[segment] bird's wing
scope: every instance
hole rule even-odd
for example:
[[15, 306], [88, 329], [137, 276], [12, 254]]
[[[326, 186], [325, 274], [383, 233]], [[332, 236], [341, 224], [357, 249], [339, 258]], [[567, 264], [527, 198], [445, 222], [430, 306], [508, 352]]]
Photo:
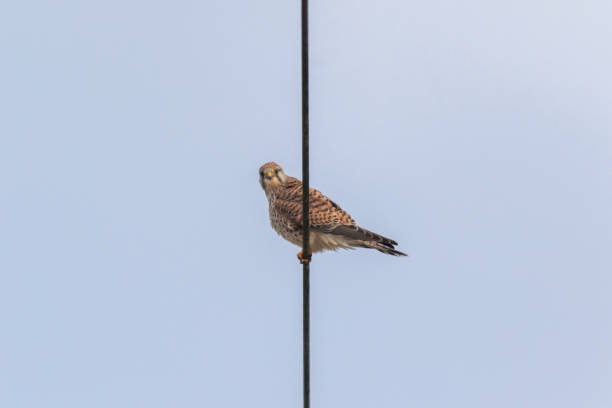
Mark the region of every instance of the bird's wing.
[[[309, 193], [310, 204], [309, 209], [309, 222], [310, 228], [316, 231], [343, 236], [355, 241], [377, 242], [387, 247], [393, 248], [398, 243], [393, 240], [360, 227], [356, 223], [347, 212], [334, 202], [316, 189], [310, 188]], [[301, 230], [303, 224], [302, 219], [302, 182], [294, 178], [290, 178], [283, 188], [276, 196], [274, 204], [276, 211], [283, 215], [292, 229]]]
[[[350, 226], [356, 225], [354, 220], [342, 208], [316, 189], [310, 188], [309, 193], [309, 225], [311, 229], [323, 232], [332, 233], [337, 227], [345, 225]], [[301, 229], [302, 225], [302, 184], [298, 179], [290, 178], [284, 186], [284, 187], [276, 196], [274, 203], [275, 210], [279, 213], [283, 215], [293, 229]]]

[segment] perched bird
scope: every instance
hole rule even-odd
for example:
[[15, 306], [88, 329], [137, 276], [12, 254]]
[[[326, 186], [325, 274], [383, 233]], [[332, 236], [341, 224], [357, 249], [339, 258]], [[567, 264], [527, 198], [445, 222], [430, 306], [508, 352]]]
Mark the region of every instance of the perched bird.
[[[310, 246], [311, 252], [318, 252], [326, 250], [336, 250], [340, 248], [351, 249], [357, 247], [375, 249], [386, 254], [397, 256], [407, 255], [395, 249], [397, 242], [358, 226], [351, 216], [331, 200], [316, 189], [310, 188], [309, 193], [309, 212]], [[295, 245], [302, 246], [302, 181], [285, 174], [281, 166], [273, 162], [267, 162], [259, 170], [259, 180], [269, 202], [269, 214], [272, 227], [281, 236]], [[298, 257], [302, 263], [310, 261], [311, 254], [303, 254], [301, 250]]]

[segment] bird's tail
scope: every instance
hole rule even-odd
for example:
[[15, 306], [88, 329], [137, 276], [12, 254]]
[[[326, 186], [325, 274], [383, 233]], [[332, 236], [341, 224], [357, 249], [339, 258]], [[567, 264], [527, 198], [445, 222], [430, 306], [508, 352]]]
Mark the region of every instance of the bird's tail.
[[395, 256], [409, 256], [402, 252], [395, 249], [392, 245], [374, 241], [361, 241], [353, 244], [358, 247], [375, 249], [383, 253]]
[[386, 254], [397, 256], [408, 256], [406, 254], [396, 250], [394, 246], [399, 245], [394, 240], [355, 225], [341, 225], [332, 230], [331, 233], [348, 238], [351, 246], [375, 249]]
[[392, 246], [383, 244], [378, 242], [367, 242], [366, 245], [370, 248], [375, 249], [383, 253], [395, 256], [407, 256], [407, 254], [397, 250]]

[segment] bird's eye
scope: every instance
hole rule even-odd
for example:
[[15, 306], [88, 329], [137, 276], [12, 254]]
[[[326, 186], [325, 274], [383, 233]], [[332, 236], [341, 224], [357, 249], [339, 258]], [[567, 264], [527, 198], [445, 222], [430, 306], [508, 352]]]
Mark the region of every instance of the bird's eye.
[[276, 175], [278, 175], [280, 171], [280, 169], [276, 169], [275, 171]]
[[263, 176], [263, 171], [260, 171], [259, 174], [262, 178]]

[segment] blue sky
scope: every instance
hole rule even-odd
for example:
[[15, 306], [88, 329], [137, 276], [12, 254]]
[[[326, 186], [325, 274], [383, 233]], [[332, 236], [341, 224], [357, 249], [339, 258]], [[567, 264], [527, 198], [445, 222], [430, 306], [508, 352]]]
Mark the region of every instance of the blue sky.
[[[299, 4], [285, 1], [127, 2], [7, 2], [0, 6], [0, 111], [0, 405], [8, 407], [170, 407], [300, 406], [301, 400], [301, 269], [295, 257], [299, 249], [282, 240], [269, 226], [266, 199], [257, 181], [259, 165], [274, 159], [291, 175], [300, 176]], [[365, 250], [318, 254], [312, 264], [312, 407], [610, 407], [612, 403], [612, 81], [612, 3], [606, 1], [408, 2], [385, 0], [380, 2], [334, 1], [311, 3], [311, 184], [340, 204], [363, 226], [397, 240], [409, 258], [396, 258]]]

